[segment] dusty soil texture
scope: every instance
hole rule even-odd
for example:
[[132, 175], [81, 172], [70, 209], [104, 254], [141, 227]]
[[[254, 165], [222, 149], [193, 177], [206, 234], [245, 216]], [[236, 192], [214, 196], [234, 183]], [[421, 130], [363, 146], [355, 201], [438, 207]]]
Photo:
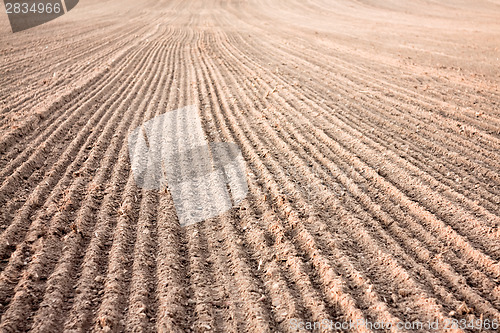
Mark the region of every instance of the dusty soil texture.
[[[363, 320], [394, 325], [389, 332], [430, 332], [429, 328], [397, 328], [397, 322], [439, 321], [439, 333], [454, 320], [500, 322], [500, 2], [496, 0], [389, 0], [236, 0], [108, 1], [82, 0], [72, 11], [53, 21], [22, 32], [12, 33], [3, 8], [0, 22], [0, 332], [295, 332], [307, 322], [329, 320], [333, 323]], [[126, 138], [135, 128], [157, 115], [189, 105], [196, 105], [208, 142], [236, 142], [245, 160], [249, 194], [243, 202], [222, 216], [181, 228], [170, 193], [138, 188], [131, 171]], [[362, 325], [343, 331], [354, 332], [384, 332]], [[460, 326], [445, 332], [480, 332], [478, 328]], [[335, 331], [324, 326], [314, 331]]]

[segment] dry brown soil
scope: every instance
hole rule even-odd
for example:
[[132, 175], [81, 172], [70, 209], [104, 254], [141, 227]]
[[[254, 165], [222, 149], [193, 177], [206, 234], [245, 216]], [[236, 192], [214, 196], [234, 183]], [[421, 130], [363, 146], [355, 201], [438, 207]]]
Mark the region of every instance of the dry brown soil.
[[[453, 319], [500, 321], [500, 2], [496, 0], [266, 0], [236, 0], [108, 1], [82, 0], [71, 12], [53, 21], [22, 32], [12, 33], [3, 7], [0, 22], [0, 332], [108, 332], [295, 332], [294, 323], [327, 320], [341, 322], [361, 320], [390, 323], [439, 320], [441, 327]], [[246, 162], [249, 195], [241, 204], [221, 216], [181, 229], [170, 194], [137, 188], [131, 171], [126, 137], [136, 127], [157, 115], [189, 105], [197, 105], [207, 140], [237, 143]], [[445, 332], [480, 332], [478, 328]], [[359, 327], [351, 332], [371, 332], [369, 328]], [[412, 331], [394, 326], [391, 331]]]

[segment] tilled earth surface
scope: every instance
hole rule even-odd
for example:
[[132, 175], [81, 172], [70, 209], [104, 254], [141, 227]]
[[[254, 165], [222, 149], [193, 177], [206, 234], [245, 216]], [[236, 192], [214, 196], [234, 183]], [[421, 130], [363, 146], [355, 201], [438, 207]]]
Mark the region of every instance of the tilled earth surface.
[[[479, 332], [479, 328], [463, 327], [465, 321], [499, 322], [500, 318], [500, 2], [492, 0], [437, 1], [327, 0], [110, 1], [82, 0], [71, 12], [44, 25], [13, 34], [3, 11], [0, 23], [0, 332], [123, 331], [146, 332], [296, 332], [301, 323], [329, 320], [334, 324], [362, 320], [394, 325], [386, 331], [431, 331], [427, 328], [396, 327], [397, 322], [439, 321], [439, 332], [456, 319], [462, 325], [446, 332]], [[219, 217], [181, 228], [170, 193], [137, 188], [130, 164], [126, 139], [131, 131], [153, 117], [189, 105], [197, 105], [207, 141], [237, 143], [245, 162], [249, 194], [242, 203]], [[346, 330], [354, 332], [377, 331], [362, 325]]]

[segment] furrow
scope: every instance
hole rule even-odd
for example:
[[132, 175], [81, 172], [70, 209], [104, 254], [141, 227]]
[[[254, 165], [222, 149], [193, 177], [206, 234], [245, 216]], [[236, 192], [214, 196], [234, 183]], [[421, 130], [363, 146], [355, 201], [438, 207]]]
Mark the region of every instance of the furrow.
[[[346, 86], [350, 86], [354, 83], [350, 80], [343, 77], [346, 75], [336, 75], [336, 81], [329, 80], [327, 77], [326, 79], [329, 85], [338, 86], [338, 90], [345, 92], [345, 96], [351, 95], [353, 91], [362, 91], [367, 88], [365, 84], [347, 91]], [[373, 103], [378, 106], [378, 112], [387, 108], [385, 105], [372, 98], [364, 105], [365, 109], [361, 109], [356, 105], [360, 102], [351, 98], [346, 102], [349, 107], [356, 109], [361, 112], [361, 111], [366, 110], [371, 111]], [[407, 114], [400, 113], [398, 110], [402, 105], [398, 102], [391, 104], [395, 106], [385, 112], [385, 117], [390, 119], [394, 122], [400, 122], [401, 119], [407, 119]], [[324, 85], [319, 85], [313, 81], [309, 84], [314, 87], [316, 92], [322, 92], [323, 96], [327, 96], [334, 100], [338, 99], [338, 97], [342, 97], [342, 95], [338, 95], [332, 96], [332, 92], [331, 89], [325, 90]], [[418, 125], [423, 125], [422, 121], [419, 117], [412, 125], [412, 134], [416, 131], [420, 134], [416, 139], [421, 141], [423, 131], [427, 131], [426, 127], [429, 125], [429, 121], [426, 122], [427, 126], [418, 128]], [[429, 133], [433, 139], [430, 144], [434, 149], [443, 150], [433, 142], [437, 140], [441, 140], [442, 135], [450, 136], [445, 132], [441, 135], [433, 134], [437, 131], [442, 130], [438, 127], [434, 127], [433, 131]], [[289, 58], [293, 57], [293, 59], [307, 66], [311, 66], [310, 62], [305, 62], [302, 57], [296, 56], [288, 50], [288, 53], [284, 53], [283, 57]], [[453, 146], [453, 150], [461, 150], [464, 143], [469, 144], [467, 140], [461, 144]], [[493, 180], [498, 180], [494, 173], [490, 171], [483, 174], [488, 177], [494, 177]], [[470, 146], [466, 153], [476, 150], [476, 146]], [[492, 160], [489, 158], [481, 160], [484, 163], [490, 163]], [[305, 91], [309, 90], [308, 85], [300, 85]], [[466, 160], [462, 159], [461, 163], [466, 165], [471, 163]], [[372, 112], [371, 116], [379, 116], [377, 112]], [[458, 154], [450, 156], [455, 159], [459, 158]], [[308, 78], [306, 75], [303, 82], [307, 82]], [[296, 71], [295, 76], [300, 74], [301, 71]], [[399, 114], [400, 116], [394, 118], [393, 114]], [[339, 85], [338, 81], [342, 81], [343, 85]], [[406, 124], [399, 128], [406, 128]], [[266, 60], [262, 58], [262, 62], [266, 62]], [[391, 123], [387, 123], [388, 126], [392, 126]], [[408, 108], [406, 111], [412, 112]], [[362, 119], [371, 119], [366, 117]], [[245, 44], [250, 46], [246, 41]], [[319, 68], [317, 64], [315, 68]], [[450, 142], [445, 142], [443, 143], [447, 144]], [[300, 68], [297, 65], [296, 68]], [[450, 155], [449, 153], [444, 155]]]
[[[39, 331], [53, 331], [56, 325], [62, 325], [61, 322], [54, 323], [46, 318], [59, 319], [54, 315], [61, 310], [65, 301], [69, 300], [70, 289], [75, 281], [75, 277], [77, 268], [81, 263], [78, 253], [85, 253], [84, 249], [88, 246], [90, 239], [82, 239], [78, 237], [72, 237], [66, 241], [64, 245], [65, 251], [54, 272], [50, 277], [48, 281], [47, 293], [41, 306], [41, 310], [37, 315], [34, 326]], [[121, 133], [120, 136], [115, 135], [110, 146], [115, 153], [111, 154], [106, 154], [98, 173], [92, 181], [87, 187], [85, 203], [82, 205], [82, 209], [78, 212], [75, 224], [82, 235], [89, 235], [91, 239], [94, 237], [93, 228], [97, 210], [98, 210], [103, 196], [103, 186], [100, 184], [105, 184], [109, 181], [111, 172], [111, 166], [115, 165], [118, 154], [126, 138], [127, 129], [122, 126], [124, 128], [117, 129], [115, 133]], [[137, 124], [138, 120], [142, 113], [135, 113], [136, 119], [132, 122]], [[131, 110], [135, 110], [135, 105], [127, 106], [125, 101], [124, 107]], [[141, 111], [144, 107], [144, 103], [137, 108]], [[126, 124], [129, 128], [131, 120]], [[116, 112], [117, 116], [121, 113]]]
[[[319, 132], [319, 138], [321, 139], [322, 135], [324, 137], [326, 136], [325, 131], [318, 129], [322, 127], [312, 127], [311, 125], [311, 130], [315, 132]], [[344, 141], [349, 143], [349, 147], [345, 147], [349, 149], [351, 145], [352, 147], [352, 142], [355, 142], [351, 139], [344, 139], [341, 141], [335, 141], [332, 143], [340, 147], [340, 142]], [[353, 158], [352, 154], [341, 154], [341, 156], [344, 156], [351, 159]], [[335, 131], [336, 135], [339, 136], [348, 137], [345, 135], [342, 134], [344, 133], [339, 133], [339, 131]], [[366, 149], [363, 147], [358, 145], [355, 151], [360, 151], [357, 149]], [[453, 224], [458, 225], [455, 223], [452, 222], [454, 221], [445, 218], [445, 222], [447, 219], [453, 226]], [[332, 145], [328, 142], [333, 140], [329, 139], [329, 141], [324, 140], [320, 140], [328, 144]], [[475, 218], [470, 217], [468, 218], [477, 223]], [[379, 168], [371, 166], [372, 170], [378, 169]], [[358, 169], [364, 170], [360, 172], [364, 172], [365, 170], [364, 169], [366, 168], [358, 168], [356, 169]], [[416, 179], [414, 184], [418, 184], [422, 183], [420, 181], [418, 182], [417, 183]], [[489, 247], [484, 248], [483, 246], [483, 250], [489, 250]], [[364, 154], [360, 156], [371, 156], [373, 155], [368, 155]], [[309, 123], [308, 119], [306, 117], [306, 123]], [[491, 217], [495, 219], [497, 217], [490, 215]], [[298, 115], [303, 118], [304, 116], [301, 114]], [[339, 152], [334, 152], [339, 156]], [[493, 249], [495, 249], [494, 243], [492, 243], [493, 245]], [[393, 181], [392, 184], [398, 184]], [[356, 155], [360, 155], [358, 152]], [[491, 228], [487, 227], [485, 228], [489, 229]], [[302, 126], [304, 126], [303, 123]], [[351, 149], [355, 150], [352, 148], [351, 148]], [[379, 178], [381, 178], [380, 175]]]
[[[56, 189], [61, 188], [62, 175], [60, 170], [66, 170], [67, 175], [77, 176], [71, 174], [78, 170], [83, 161], [71, 161], [72, 155], [80, 148], [84, 151], [93, 146], [93, 142], [99, 134], [98, 128], [95, 128], [96, 125], [102, 126], [109, 118], [112, 114], [107, 111], [106, 104], [98, 109], [93, 115], [90, 122], [85, 125], [67, 147], [64, 153], [56, 162], [49, 171], [41, 183], [31, 193], [25, 203], [16, 214], [12, 222], [2, 235], [6, 241], [3, 246], [0, 246], [0, 252], [4, 257], [9, 253], [8, 249], [15, 246], [15, 240], [24, 233], [22, 228], [25, 228], [25, 221], [32, 215], [34, 210], [40, 206], [47, 206], [52, 202], [59, 192], [55, 191], [49, 192], [51, 186], [55, 186]], [[114, 103], [118, 101], [119, 95], [116, 95], [109, 103]], [[66, 169], [70, 163], [74, 166], [70, 170]], [[91, 109], [93, 105], [89, 104], [85, 107]], [[46, 195], [50, 197], [44, 202]], [[132, 83], [126, 83], [129, 87]], [[83, 159], [84, 155], [80, 158]], [[89, 137], [85, 140], [88, 135]]]
[[[289, 131], [292, 133], [298, 133], [301, 132], [297, 130], [297, 128], [293, 128]], [[274, 119], [280, 119], [281, 116], [283, 116], [279, 114], [274, 116]], [[295, 151], [300, 150], [300, 147], [293, 147], [292, 151]], [[314, 150], [315, 148], [309, 144], [309, 148], [307, 149], [315, 151]], [[367, 202], [365, 201], [362, 203], [365, 205], [367, 205]], [[284, 125], [286, 123], [282, 123], [284, 127]], [[334, 168], [333, 164], [332, 167], [333, 168]], [[255, 116], [258, 117], [258, 115]], [[302, 141], [304, 141], [303, 138]], [[307, 140], [306, 143], [307, 145]], [[286, 148], [285, 146], [284, 148]], [[319, 143], [318, 144], [319, 146]], [[477, 276], [477, 273], [476, 274]]]
[[[113, 173], [109, 182], [108, 188], [105, 192], [100, 211], [96, 217], [94, 227], [91, 231], [92, 237], [86, 249], [84, 258], [80, 266], [81, 272], [75, 286], [76, 290], [75, 303], [69, 311], [69, 316], [65, 323], [65, 330], [89, 329], [94, 319], [93, 307], [102, 302], [103, 293], [97, 293], [97, 288], [102, 289], [107, 281], [106, 276], [109, 272], [105, 263], [111, 250], [111, 243], [114, 237], [112, 230], [118, 226], [117, 224], [120, 219], [126, 219], [132, 208], [131, 204], [137, 205], [136, 197], [125, 199], [124, 179], [130, 176], [130, 166], [128, 160], [128, 146], [123, 143], [118, 156], [118, 160], [114, 166]], [[145, 107], [146, 100], [135, 98], [140, 92], [144, 93], [150, 83], [159, 81], [156, 69], [160, 60], [165, 56], [167, 47], [161, 42], [150, 42], [156, 46], [151, 49], [150, 55], [146, 54], [144, 58], [147, 62], [143, 69], [143, 78], [135, 83], [136, 91], [131, 90], [124, 102], [124, 108], [135, 114], [132, 128], [137, 127], [151, 111]], [[108, 318], [104, 317], [102, 323], [106, 324]], [[126, 141], [126, 137], [121, 140]]]
[[[126, 83], [116, 91], [109, 100], [99, 107], [100, 100], [111, 91], [111, 87], [119, 81], [112, 80], [111, 82], [106, 82], [107, 88], [100, 90], [101, 92], [81, 105], [75, 105], [72, 107], [73, 111], [73, 116], [67, 119], [57, 130], [54, 128], [49, 128], [47, 132], [49, 136], [47, 139], [44, 135], [40, 141], [35, 141], [29, 150], [19, 156], [13, 164], [11, 168], [6, 168], [6, 171], [22, 163], [8, 179], [3, 184], [2, 189], [8, 192], [19, 190], [25, 191], [24, 187], [30, 185], [36, 188], [44, 179], [44, 173], [50, 171], [51, 164], [56, 164], [60, 158], [57, 155], [57, 149], [63, 150], [65, 146], [56, 143], [65, 138], [67, 140], [72, 137], [68, 127], [72, 123], [81, 126], [88, 122], [78, 110], [85, 109], [90, 118], [92, 116], [96, 117], [105, 115], [108, 107], [117, 101], [122, 93], [128, 87]], [[3, 212], [5, 221], [9, 219], [9, 215], [13, 213], [16, 208], [19, 208], [21, 203], [11, 199], [6, 205], [7, 209]], [[42, 153], [49, 151], [53, 153], [49, 158], [42, 158]], [[4, 202], [15, 193], [10, 193], [10, 195], [3, 194]], [[66, 121], [70, 123], [65, 126]], [[37, 146], [39, 150], [34, 150]], [[78, 128], [72, 131], [78, 131]], [[81, 130], [85, 130], [84, 126]], [[19, 163], [15, 162], [19, 159]], [[58, 147], [55, 150], [54, 146]], [[34, 153], [31, 155], [27, 154]]]
[[[340, 115], [341, 120], [346, 123], [351, 127], [357, 127], [359, 123], [366, 122], [366, 119], [380, 119], [380, 115], [376, 113], [369, 114], [369, 117], [358, 117], [349, 109], [342, 107], [342, 103], [335, 103], [330, 107], [334, 110], [342, 108], [346, 114], [345, 118], [340, 114], [335, 114], [338, 119]], [[430, 145], [424, 144], [425, 150], [419, 153], [426, 155], [426, 151], [441, 151], [443, 156], [447, 156], [448, 159], [457, 159], [458, 155], [452, 155], [448, 152], [445, 151], [440, 147], [434, 144]], [[473, 165], [465, 159], [458, 159], [457, 162], [460, 165], [467, 165], [468, 168], [473, 168], [477, 170], [482, 170], [481, 166], [477, 164]], [[321, 86], [311, 83], [315, 88], [316, 94], [329, 95], [330, 93]], [[313, 98], [311, 90], [308, 86], [301, 86], [303, 91], [309, 91], [309, 94], [306, 94], [307, 99], [303, 99], [306, 101], [309, 99], [314, 100], [318, 98]], [[400, 140], [402, 146], [398, 145], [396, 147], [398, 150], [398, 154], [401, 154], [401, 149], [408, 145], [412, 146], [411, 142]], [[373, 122], [367, 124], [367, 130], [364, 131], [364, 136], [374, 132], [373, 126]], [[361, 112], [361, 109], [356, 104], [352, 104], [351, 101], [346, 101], [350, 108]], [[415, 130], [410, 133], [411, 137], [417, 141], [419, 141], [420, 137], [414, 135], [415, 131], [419, 132], [418, 126]], [[449, 169], [453, 170], [454, 168], [450, 163], [445, 160], [441, 160], [441, 164], [449, 166]], [[333, 119], [330, 113], [323, 109], [322, 114], [329, 119]], [[495, 175], [489, 171], [483, 171], [484, 175], [496, 177]], [[389, 123], [385, 123], [379, 127], [381, 128], [394, 126]], [[294, 87], [296, 85], [292, 82], [285, 82], [282, 84]], [[341, 86], [337, 87], [348, 95], [350, 92]], [[390, 145], [385, 145], [389, 149], [394, 150], [394, 146]], [[419, 151], [418, 148], [413, 145], [413, 150]], [[392, 136], [396, 128], [390, 132]], [[328, 82], [331, 84], [337, 84], [334, 82]], [[369, 102], [373, 105], [373, 100]], [[381, 104], [381, 109], [385, 108]], [[435, 156], [431, 156], [430, 158], [435, 158]], [[337, 97], [334, 98], [337, 99], [342, 96]], [[369, 110], [371, 107], [367, 105]], [[297, 92], [297, 89], [292, 89]], [[472, 175], [468, 174], [469, 178]], [[473, 182], [471, 186], [475, 185]], [[497, 197], [494, 202], [498, 200]], [[309, 101], [308, 104], [312, 104]]]
[[[35, 252], [33, 255], [37, 260], [27, 268], [28, 273], [21, 281], [18, 285], [23, 286], [22, 292], [17, 292], [12, 301], [10, 306], [3, 319], [4, 325], [14, 324], [19, 325], [18, 321], [22, 315], [26, 312], [25, 306], [35, 307], [37, 303], [37, 300], [44, 291], [45, 283], [41, 282], [47, 278], [56, 261], [57, 255], [61, 250], [61, 242], [51, 238], [59, 238], [59, 233], [66, 233], [70, 230], [65, 230], [64, 221], [70, 218], [66, 213], [71, 209], [78, 209], [78, 203], [82, 201], [82, 191], [79, 189], [85, 185], [81, 183], [87, 181], [81, 176], [74, 184], [65, 191], [65, 205], [62, 211], [55, 215], [54, 218], [47, 227], [45, 238], [43, 228], [37, 228], [33, 237], [42, 237], [43, 241], [37, 247], [39, 252]], [[95, 146], [95, 151], [98, 151], [99, 146], [109, 139], [113, 134], [117, 136], [112, 126], [116, 126], [112, 118], [107, 124], [107, 128], [103, 130], [99, 141]], [[92, 165], [99, 160], [99, 155], [91, 155], [91, 159], [87, 159], [85, 166], [81, 171], [84, 174], [88, 171], [92, 172]], [[122, 121], [123, 119], [118, 111], [113, 114], [116, 121]], [[82, 235], [78, 225], [73, 224], [74, 232]], [[13, 309], [17, 312], [10, 313], [9, 309]], [[97, 127], [97, 133], [102, 132]], [[34, 225], [40, 224], [35, 221]], [[31, 232], [28, 236], [30, 239]]]
[[[355, 302], [343, 292], [341, 279], [335, 278], [336, 274], [327, 262], [327, 260], [321, 256], [319, 250], [311, 250], [311, 245], [314, 249], [314, 245], [309, 243], [307, 246], [303, 243], [310, 255], [314, 265], [322, 279], [325, 295], [334, 307], [342, 311], [346, 318], [355, 321], [365, 319], [360, 310], [354, 306]], [[248, 151], [249, 147], [253, 146], [245, 135], [252, 136], [249, 132], [242, 135], [239, 128], [233, 128], [234, 124], [241, 124], [226, 113], [224, 114], [229, 123], [224, 123], [227, 121], [218, 116], [219, 123], [224, 124], [223, 128], [229, 128], [225, 131], [227, 136], [237, 138], [236, 142], [242, 140], [240, 147]], [[221, 90], [219, 84], [225, 81], [222, 77], [217, 76], [218, 81], [212, 81], [218, 89], [211, 94], [217, 94], [217, 100], [224, 105], [225, 101], [216, 92]], [[274, 184], [273, 177], [269, 174], [262, 178], [273, 184]], [[290, 220], [289, 211], [283, 215], [286, 219]], [[226, 131], [237, 131], [238, 135], [232, 133]], [[280, 193], [275, 184], [274, 190]], [[321, 258], [316, 260], [314, 258]]]

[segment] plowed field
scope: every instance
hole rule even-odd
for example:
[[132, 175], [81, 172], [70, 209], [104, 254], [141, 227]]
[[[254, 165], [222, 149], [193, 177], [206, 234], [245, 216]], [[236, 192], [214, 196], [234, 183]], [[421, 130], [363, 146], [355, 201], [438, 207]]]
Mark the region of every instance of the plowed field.
[[[82, 0], [72, 11], [48, 23], [13, 34], [3, 8], [0, 21], [0, 332], [123, 332], [281, 332], [312, 331], [334, 331], [341, 323], [365, 322], [342, 330], [352, 332], [480, 332], [481, 328], [463, 325], [483, 323], [483, 331], [495, 332], [500, 319], [500, 1], [494, 0], [432, 1], [336, 0], [234, 0], [110, 1]], [[170, 192], [138, 188], [131, 169], [127, 138], [135, 128], [157, 116], [192, 104], [198, 109], [203, 131], [209, 142], [235, 142], [246, 164], [248, 197], [225, 214], [181, 228]], [[437, 329], [408, 325], [439, 321]], [[372, 326], [385, 323], [385, 330]]]

